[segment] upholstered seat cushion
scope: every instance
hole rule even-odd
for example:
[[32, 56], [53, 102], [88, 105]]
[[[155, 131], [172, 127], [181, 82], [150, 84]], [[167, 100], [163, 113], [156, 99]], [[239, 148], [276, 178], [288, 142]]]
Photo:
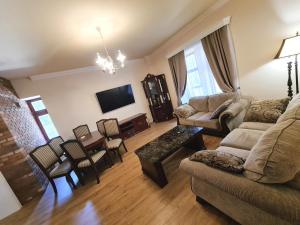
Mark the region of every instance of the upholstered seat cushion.
[[243, 122], [239, 127], [239, 128], [246, 129], [256, 130], [265, 131], [274, 125], [273, 123], [269, 123], [255, 122]]
[[185, 119], [183, 118], [179, 118], [179, 121], [181, 125], [184, 125], [195, 126], [195, 120], [199, 119], [202, 116], [206, 114], [206, 112], [198, 112], [189, 117]]
[[246, 150], [250, 150], [257, 142], [262, 135], [264, 131], [245, 129], [238, 128], [236, 129], [235, 129], [231, 132], [221, 141], [220, 145], [229, 147], [238, 148]]
[[117, 139], [113, 139], [106, 142], [107, 147], [108, 149], [112, 149], [119, 148], [122, 142], [122, 139], [118, 138]]
[[218, 119], [210, 119], [211, 115], [211, 112], [208, 112], [203, 114], [194, 120], [194, 126], [203, 127], [217, 130], [221, 130], [221, 127]]
[[64, 163], [59, 164], [50, 172], [50, 176], [53, 177], [54, 177], [67, 174], [68, 173], [72, 170], [72, 166], [69, 160], [67, 159], [66, 159], [62, 162]]
[[270, 185], [258, 183], [250, 180], [239, 174], [234, 174], [213, 168], [202, 163], [190, 161], [189, 159], [184, 159], [179, 167], [190, 175], [195, 177], [206, 183], [213, 185], [219, 189], [232, 195], [251, 205], [263, 210], [264, 211], [277, 216], [293, 224], [300, 224], [300, 192], [285, 185]]
[[[106, 151], [102, 150], [103, 151], [100, 151], [91, 156], [91, 160], [95, 163], [98, 161], [105, 155]], [[87, 167], [91, 165], [90, 160], [86, 159], [84, 160], [79, 163], [78, 162], [78, 167], [81, 168]]]

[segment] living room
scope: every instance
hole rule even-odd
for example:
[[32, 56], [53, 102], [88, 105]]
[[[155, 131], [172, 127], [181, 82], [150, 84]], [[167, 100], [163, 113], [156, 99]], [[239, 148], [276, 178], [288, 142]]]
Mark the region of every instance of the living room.
[[[1, 197], [7, 204], [0, 207], [0, 224], [255, 224], [300, 224], [299, 186], [293, 184], [299, 173], [299, 151], [285, 153], [287, 158], [274, 158], [291, 164], [279, 166], [288, 168], [289, 174], [287, 179], [256, 178], [248, 171], [258, 171], [249, 163], [256, 162], [252, 153], [257, 151], [260, 138], [279, 124], [294, 120], [289, 126], [293, 130], [286, 133], [286, 142], [280, 142], [280, 135], [270, 136], [282, 146], [287, 142], [289, 149], [295, 150], [299, 142], [299, 127], [293, 128], [299, 119], [296, 108], [299, 104], [297, 74], [298, 35], [300, 20], [298, 13], [299, 1], [262, 0], [246, 1], [235, 0], [175, 1], [97, 1], [21, 2], [4, 0], [0, 10], [2, 17], [1, 29], [0, 88], [0, 182]], [[59, 148], [61, 155], [51, 152], [57, 160], [45, 169], [42, 160], [48, 157], [34, 155], [39, 151], [54, 150], [51, 141], [59, 135]], [[76, 145], [83, 149], [84, 157], [76, 160], [67, 146]], [[69, 166], [66, 173], [51, 177], [51, 170], [60, 167], [66, 159]], [[241, 185], [242, 191], [232, 188], [232, 184]], [[236, 192], [229, 194], [218, 185]], [[225, 169], [219, 164], [220, 160], [228, 164]], [[222, 177], [228, 178], [231, 184], [223, 183]], [[211, 117], [212, 111], [217, 111], [216, 119]], [[273, 147], [280, 152], [285, 148]], [[295, 41], [288, 47], [290, 39]], [[189, 56], [195, 57], [195, 62]]]

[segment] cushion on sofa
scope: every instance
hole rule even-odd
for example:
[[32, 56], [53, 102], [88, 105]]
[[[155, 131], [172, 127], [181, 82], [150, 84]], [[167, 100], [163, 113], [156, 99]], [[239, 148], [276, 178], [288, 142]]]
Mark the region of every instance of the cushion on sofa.
[[174, 110], [174, 113], [178, 116], [182, 118], [187, 118], [191, 116], [196, 113], [196, 110], [191, 106], [187, 104], [183, 105], [182, 105], [178, 107]]
[[212, 185], [223, 191], [232, 195], [245, 202], [271, 214], [273, 214], [293, 224], [300, 224], [300, 192], [285, 185], [271, 185], [261, 184], [248, 179], [241, 175], [230, 173], [210, 167], [202, 163], [195, 162], [185, 159], [180, 163], [180, 168], [192, 176], [201, 180], [202, 181]]
[[257, 142], [264, 132], [262, 131], [257, 130], [243, 129], [237, 128], [232, 131], [221, 141], [220, 145], [223, 146], [231, 147], [236, 148], [247, 150], [250, 150]]
[[250, 153], [250, 151], [248, 150], [246, 150], [235, 148], [223, 146], [221, 146], [217, 148], [216, 151], [218, 151], [231, 154], [232, 155], [236, 156], [245, 160], [246, 160], [248, 156]]
[[192, 161], [201, 162], [209, 166], [217, 168], [226, 171], [236, 173], [242, 173], [243, 169], [243, 165], [245, 161], [245, 160], [239, 157], [233, 155], [229, 153], [213, 150], [204, 150], [194, 153], [189, 159]]
[[210, 111], [208, 109], [208, 96], [197, 96], [199, 97], [194, 97], [189, 100], [189, 105], [193, 107], [195, 109], [200, 112], [206, 112]]
[[295, 177], [294, 176], [293, 180], [290, 181], [286, 184], [289, 186], [296, 189], [300, 190], [300, 173], [297, 173]]
[[244, 129], [258, 130], [265, 131], [274, 125], [273, 123], [269, 123], [253, 122], [244, 122], [238, 127]]
[[300, 104], [300, 93], [296, 95], [295, 95], [289, 103], [287, 107], [287, 110], [294, 106], [296, 104]]
[[[218, 119], [210, 119], [211, 113], [212, 112], [208, 112], [198, 117], [194, 122], [194, 126], [209, 128], [210, 129], [221, 130], [221, 127]], [[192, 117], [188, 118], [189, 119]]]
[[235, 95], [235, 93], [223, 93], [219, 94], [213, 95], [208, 96], [208, 111], [213, 112], [222, 104], [229, 99], [232, 99]]
[[198, 112], [196, 113], [191, 116], [187, 118], [179, 118], [179, 123], [182, 125], [186, 125], [195, 126], [195, 120], [199, 119], [202, 116], [206, 114], [206, 112]]
[[284, 98], [286, 99], [271, 100], [267, 100], [253, 101], [249, 107], [245, 116], [244, 121], [245, 122], [257, 122], [272, 123], [276, 123], [276, 122], [279, 117], [285, 110], [288, 104], [289, 100], [288, 98]]
[[294, 104], [288, 108], [287, 109], [279, 118], [277, 121], [277, 123], [278, 123], [291, 119], [295, 119], [299, 120], [300, 118], [300, 103], [296, 103], [298, 104]]
[[223, 103], [213, 112], [212, 113], [210, 117], [210, 119], [218, 119], [221, 113], [225, 111], [233, 101], [234, 100], [230, 99], [228, 100]]
[[244, 175], [250, 179], [258, 182], [267, 183], [284, 183], [293, 180], [296, 174], [300, 172], [300, 133], [300, 120], [288, 120], [283, 122], [276, 124], [265, 132], [254, 147], [252, 149], [244, 165], [245, 169]]

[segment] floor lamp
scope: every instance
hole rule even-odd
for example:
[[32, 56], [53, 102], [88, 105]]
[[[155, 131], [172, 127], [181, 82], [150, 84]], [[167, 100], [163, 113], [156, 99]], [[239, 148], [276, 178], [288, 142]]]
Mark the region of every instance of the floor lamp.
[[[297, 95], [299, 92], [298, 73], [298, 62], [297, 58], [300, 53], [300, 36], [297, 31], [296, 36], [291, 37], [284, 39], [278, 52], [276, 56], [275, 55], [275, 59], [289, 57], [294, 57], [295, 59], [295, 71], [296, 91]], [[291, 74], [292, 70], [292, 62], [288, 62], [288, 83], [287, 81], [288, 89], [288, 95], [291, 99], [293, 97], [292, 82]]]

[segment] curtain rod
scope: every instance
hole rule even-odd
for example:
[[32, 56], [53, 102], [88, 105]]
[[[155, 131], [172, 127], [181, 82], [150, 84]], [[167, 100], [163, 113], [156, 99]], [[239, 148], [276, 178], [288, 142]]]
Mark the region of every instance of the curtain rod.
[[165, 56], [167, 57], [165, 58], [169, 58], [175, 55], [181, 51], [185, 49], [194, 44], [205, 37], [214, 32], [222, 27], [227, 25], [230, 24], [231, 20], [231, 16], [229, 16], [222, 19], [211, 26], [207, 29], [203, 31], [198, 34], [193, 38], [173, 51]]

